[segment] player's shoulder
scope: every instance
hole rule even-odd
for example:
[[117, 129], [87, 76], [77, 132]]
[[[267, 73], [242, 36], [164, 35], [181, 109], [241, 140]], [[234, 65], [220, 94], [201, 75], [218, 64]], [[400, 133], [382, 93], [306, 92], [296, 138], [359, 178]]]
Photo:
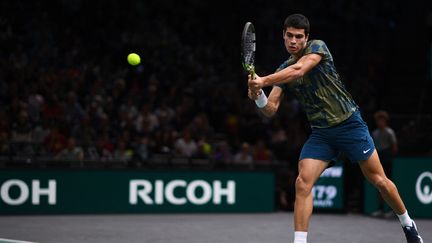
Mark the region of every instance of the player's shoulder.
[[332, 60], [332, 57], [328, 48], [325, 42], [322, 40], [316, 39], [318, 40], [312, 40], [308, 41], [304, 54], [318, 54], [324, 57], [324, 60]]
[[311, 39], [313, 40], [309, 40], [308, 43], [310, 45], [325, 45], [325, 42], [323, 40], [317, 39]]
[[315, 40], [310, 40], [307, 45], [308, 48], [311, 49], [312, 52], [316, 52], [320, 50], [328, 50], [328, 48], [325, 42], [322, 40], [316, 39], [318, 40], [313, 39]]

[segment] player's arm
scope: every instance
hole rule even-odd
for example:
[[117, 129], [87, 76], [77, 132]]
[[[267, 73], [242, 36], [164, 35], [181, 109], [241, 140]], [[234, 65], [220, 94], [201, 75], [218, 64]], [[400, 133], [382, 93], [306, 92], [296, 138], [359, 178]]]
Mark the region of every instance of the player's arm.
[[321, 61], [322, 57], [321, 55], [312, 53], [304, 56], [299, 59], [296, 63], [285, 68], [277, 72], [264, 77], [258, 77], [250, 82], [249, 86], [256, 90], [258, 90], [264, 87], [271, 86], [279, 84], [288, 83], [293, 80], [297, 79], [303, 76], [307, 73], [312, 69]]
[[277, 86], [273, 86], [273, 87], [268, 98], [268, 101], [265, 107], [258, 109], [267, 117], [271, 117], [275, 115], [277, 111], [281, 101], [283, 97], [283, 89]]
[[263, 90], [259, 90], [258, 92], [253, 92], [249, 87], [248, 94], [249, 98], [255, 101], [261, 113], [262, 113], [267, 117], [271, 117], [275, 115], [277, 111], [283, 96], [283, 89], [277, 86], [274, 86], [272, 89], [268, 98], [265, 95]]

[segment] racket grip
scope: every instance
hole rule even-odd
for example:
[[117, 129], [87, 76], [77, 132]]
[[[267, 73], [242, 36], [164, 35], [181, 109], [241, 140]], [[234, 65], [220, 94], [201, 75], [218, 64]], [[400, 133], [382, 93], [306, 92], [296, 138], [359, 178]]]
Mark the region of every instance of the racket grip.
[[251, 77], [253, 80], [255, 75], [255, 71], [253, 68], [250, 72]]

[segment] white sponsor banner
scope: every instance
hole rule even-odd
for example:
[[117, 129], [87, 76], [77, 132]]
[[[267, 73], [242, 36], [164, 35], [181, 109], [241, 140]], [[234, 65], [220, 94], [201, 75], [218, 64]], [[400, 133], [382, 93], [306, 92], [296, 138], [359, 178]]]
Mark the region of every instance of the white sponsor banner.
[[[224, 202], [230, 205], [235, 204], [236, 200], [236, 182], [232, 180], [228, 180], [225, 187], [222, 186], [222, 182], [219, 180], [215, 180], [212, 182], [208, 182], [204, 180], [194, 180], [189, 182], [179, 179], [169, 180], [171, 181], [156, 180], [152, 181], [140, 179], [130, 180], [129, 187], [129, 202], [131, 205], [135, 205], [141, 202], [147, 205], [161, 205], [166, 203], [174, 205], [183, 205], [189, 203], [196, 205], [203, 205], [209, 203], [216, 205], [219, 205]], [[183, 196], [177, 196], [175, 192], [182, 195]], [[201, 194], [197, 192], [201, 190]]]

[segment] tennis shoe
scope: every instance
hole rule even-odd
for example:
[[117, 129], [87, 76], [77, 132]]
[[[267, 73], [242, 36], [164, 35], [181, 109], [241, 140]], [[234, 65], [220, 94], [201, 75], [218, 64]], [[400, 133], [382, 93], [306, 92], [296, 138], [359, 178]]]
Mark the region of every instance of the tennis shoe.
[[423, 243], [423, 240], [418, 233], [416, 225], [414, 221], [412, 221], [412, 226], [404, 226], [402, 227], [404, 231], [407, 241], [407, 243]]

